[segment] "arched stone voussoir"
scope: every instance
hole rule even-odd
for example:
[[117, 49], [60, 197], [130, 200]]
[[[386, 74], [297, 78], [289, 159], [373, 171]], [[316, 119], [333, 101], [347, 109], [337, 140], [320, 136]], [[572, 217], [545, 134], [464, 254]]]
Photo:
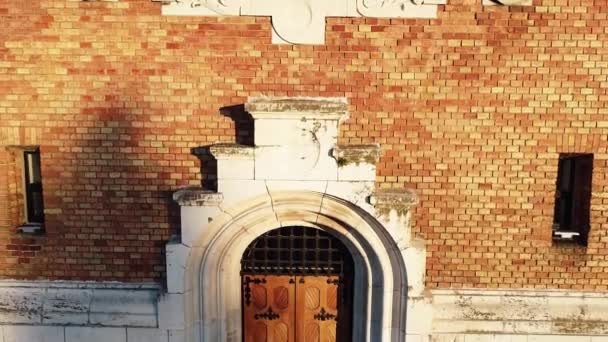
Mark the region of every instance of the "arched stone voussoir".
[[203, 231], [191, 251], [186, 270], [188, 286], [193, 291], [186, 293], [185, 303], [194, 307], [186, 311], [186, 326], [198, 326], [202, 331], [202, 337], [195, 342], [225, 342], [242, 340], [240, 262], [245, 249], [259, 236], [271, 230], [288, 225], [302, 225], [327, 231], [343, 241], [353, 256], [355, 263], [355, 286], [353, 334], [353, 342], [370, 342], [403, 341], [402, 333], [405, 329], [405, 301], [407, 297], [407, 280], [405, 276], [405, 266], [395, 242], [382, 224], [366, 211], [349, 202], [336, 197], [313, 191], [278, 191], [245, 200], [229, 208], [222, 208], [228, 217], [212, 221]]

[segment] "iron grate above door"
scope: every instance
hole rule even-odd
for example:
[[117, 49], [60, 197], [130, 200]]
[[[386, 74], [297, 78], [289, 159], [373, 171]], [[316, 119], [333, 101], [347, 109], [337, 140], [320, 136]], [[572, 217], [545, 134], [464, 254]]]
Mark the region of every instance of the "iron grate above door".
[[347, 272], [352, 272], [353, 262], [350, 253], [341, 241], [328, 233], [317, 229], [298, 226], [292, 226], [273, 230], [259, 237], [248, 246], [244, 253], [241, 263], [243, 274], [303, 275], [331, 274], [341, 275]]

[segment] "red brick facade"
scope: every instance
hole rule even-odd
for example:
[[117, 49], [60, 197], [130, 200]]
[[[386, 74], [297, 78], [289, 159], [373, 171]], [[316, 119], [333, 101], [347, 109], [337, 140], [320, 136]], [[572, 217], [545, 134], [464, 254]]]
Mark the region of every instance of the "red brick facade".
[[[41, 145], [47, 232], [41, 237], [17, 235], [15, 218], [23, 204], [16, 194], [19, 186], [8, 150], [0, 152], [0, 276], [7, 278], [35, 278], [136, 281], [161, 280], [164, 270], [163, 245], [179, 228], [178, 210], [169, 197], [179, 186], [201, 183], [200, 164], [190, 148], [235, 140], [235, 123], [219, 113], [222, 107], [241, 104], [254, 95], [315, 96], [347, 96], [352, 117], [341, 126], [341, 144], [381, 143], [383, 154], [379, 164], [378, 187], [415, 188], [422, 200], [414, 215], [416, 234], [428, 240], [427, 287], [510, 287], [608, 290], [608, 93], [608, 3], [603, 0], [536, 0], [532, 7], [483, 7], [480, 0], [448, 0], [449, 5], [441, 6], [438, 20], [328, 18], [325, 46], [291, 46], [270, 44], [270, 18], [260, 17], [220, 18], [160, 16], [160, 4], [147, 0], [120, 0], [116, 2], [48, 0], [20, 1], [0, 0], [0, 146]], [[565, 151], [595, 153], [589, 247], [553, 246], [551, 236], [558, 156]]]

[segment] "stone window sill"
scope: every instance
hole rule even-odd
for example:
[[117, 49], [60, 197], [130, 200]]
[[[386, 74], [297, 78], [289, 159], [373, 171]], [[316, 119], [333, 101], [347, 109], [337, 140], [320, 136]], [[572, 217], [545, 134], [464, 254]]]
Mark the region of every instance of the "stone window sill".
[[21, 234], [32, 235], [40, 235], [44, 233], [44, 225], [39, 223], [25, 223], [25, 224], [18, 226], [17, 229]]

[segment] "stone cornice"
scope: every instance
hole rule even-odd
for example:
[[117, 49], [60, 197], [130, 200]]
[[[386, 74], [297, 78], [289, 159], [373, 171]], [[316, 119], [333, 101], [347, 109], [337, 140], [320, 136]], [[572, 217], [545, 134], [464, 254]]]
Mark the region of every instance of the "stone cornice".
[[217, 144], [210, 147], [210, 151], [211, 155], [217, 159], [254, 159], [254, 147], [250, 146], [243, 145], [237, 144]]
[[304, 97], [298, 98], [276, 97], [250, 97], [245, 105], [245, 109], [252, 115], [254, 119], [288, 119], [303, 120], [307, 119], [326, 120], [338, 120], [342, 119], [348, 115], [348, 104], [346, 98], [308, 98]]
[[181, 206], [216, 206], [220, 204], [223, 200], [223, 194], [215, 192], [196, 187], [187, 187], [179, 190], [173, 194], [173, 200]]

